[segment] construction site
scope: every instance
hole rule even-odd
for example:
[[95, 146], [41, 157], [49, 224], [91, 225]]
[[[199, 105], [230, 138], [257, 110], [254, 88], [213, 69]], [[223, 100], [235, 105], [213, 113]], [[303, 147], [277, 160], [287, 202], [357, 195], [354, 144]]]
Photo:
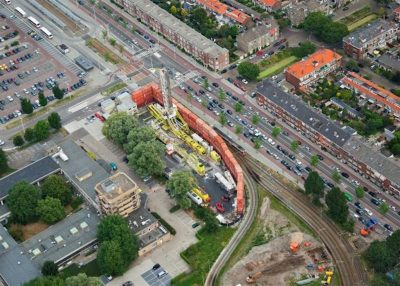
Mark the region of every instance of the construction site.
[[139, 109], [140, 118], [143, 123], [153, 128], [158, 139], [165, 144], [166, 148], [165, 160], [167, 167], [164, 174], [169, 178], [175, 170], [190, 169], [195, 175], [197, 187], [187, 193], [194, 204], [209, 208], [218, 214], [217, 218], [223, 224], [232, 224], [244, 213], [244, 196], [243, 173], [241, 168], [223, 140], [215, 131], [188, 109], [173, 99], [171, 95], [171, 84], [166, 69], [159, 69], [160, 85], [152, 84], [148, 85], [133, 92], [131, 96]]
[[259, 227], [259, 232], [258, 237], [262, 237], [263, 244], [255, 243], [248, 253], [243, 257], [228, 271], [224, 275], [222, 285], [269, 285], [274, 286], [283, 285], [328, 285], [333, 284], [334, 270], [331, 257], [321, 242], [310, 235], [300, 231], [299, 228], [280, 213], [274, 210], [269, 207], [269, 199], [265, 197], [259, 216], [262, 223]]

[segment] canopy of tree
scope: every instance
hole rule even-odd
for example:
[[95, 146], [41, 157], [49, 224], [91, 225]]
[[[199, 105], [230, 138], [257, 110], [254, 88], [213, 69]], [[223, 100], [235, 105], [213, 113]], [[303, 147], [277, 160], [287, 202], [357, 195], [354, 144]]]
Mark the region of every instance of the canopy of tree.
[[122, 146], [127, 143], [127, 137], [130, 131], [136, 128], [138, 124], [137, 120], [132, 116], [124, 112], [118, 112], [112, 114], [105, 122], [102, 129], [103, 134], [109, 139]]
[[256, 80], [260, 72], [258, 65], [252, 63], [247, 61], [240, 63], [238, 67], [238, 71], [240, 75], [248, 80]]
[[41, 194], [39, 189], [25, 181], [21, 181], [13, 186], [10, 191], [6, 202], [9, 209], [14, 220], [19, 223], [25, 224], [32, 221], [36, 220], [37, 216], [36, 214], [36, 210], [38, 202], [41, 198]]
[[323, 181], [317, 172], [313, 171], [309, 173], [304, 185], [306, 193], [311, 194], [313, 198], [313, 202], [318, 204], [320, 198], [322, 197], [324, 188], [324, 183]]
[[191, 201], [187, 194], [191, 190], [196, 187], [196, 181], [191, 172], [189, 171], [175, 171], [172, 175], [167, 184], [167, 186], [171, 191], [171, 193], [175, 198], [177, 202], [183, 209], [187, 209], [191, 207]]
[[0, 150], [0, 175], [2, 175], [7, 172], [9, 168], [8, 165], [8, 161], [7, 157], [5, 153], [1, 148]]
[[165, 150], [165, 146], [160, 142], [156, 140], [152, 140], [154, 141], [141, 142], [133, 149], [131, 154], [128, 155], [129, 165], [131, 167], [141, 176], [155, 175], [158, 176], [162, 175], [166, 166], [163, 157]]
[[22, 285], [25, 286], [84, 286], [100, 286], [105, 285], [96, 277], [87, 277], [87, 275], [83, 273], [77, 274], [79, 275], [69, 277], [65, 279], [59, 276], [46, 276], [39, 278], [37, 278]]
[[299, 43], [299, 46], [297, 47], [292, 48], [292, 54], [298, 58], [302, 58], [307, 56], [315, 52], [316, 48], [316, 47], [313, 43], [309, 41], [307, 41]]
[[36, 211], [42, 221], [48, 224], [53, 224], [61, 220], [65, 217], [65, 211], [59, 199], [50, 197], [46, 197], [46, 198], [38, 201], [38, 203]]
[[62, 177], [58, 175], [50, 175], [49, 177], [45, 179], [41, 186], [42, 194], [43, 198], [50, 197], [59, 199], [63, 205], [64, 205], [68, 204], [71, 200], [72, 196], [72, 192], [71, 189]]
[[329, 191], [325, 197], [325, 200], [328, 207], [328, 215], [336, 222], [340, 224], [342, 224], [346, 223], [348, 216], [349, 212], [346, 199], [344, 194], [338, 187], [334, 187]]

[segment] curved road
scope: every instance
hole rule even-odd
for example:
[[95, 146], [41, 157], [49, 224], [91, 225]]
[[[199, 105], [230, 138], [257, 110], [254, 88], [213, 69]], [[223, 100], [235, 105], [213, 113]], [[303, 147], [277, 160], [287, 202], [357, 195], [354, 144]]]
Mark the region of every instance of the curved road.
[[243, 161], [245, 165], [256, 173], [259, 180], [260, 185], [270, 192], [291, 210], [297, 214], [316, 232], [331, 254], [335, 265], [339, 273], [341, 281], [341, 285], [348, 286], [361, 286], [368, 285], [367, 275], [362, 266], [359, 253], [354, 250], [345, 236], [346, 234], [342, 231], [328, 218], [324, 214], [321, 209], [316, 208], [304, 195], [298, 192], [291, 192], [285, 186], [266, 171], [265, 167], [260, 165], [252, 159], [248, 157]]
[[256, 217], [257, 211], [258, 197], [255, 183], [247, 171], [244, 170], [245, 185], [247, 189], [248, 198], [249, 204], [246, 212], [243, 219], [234, 235], [227, 245], [220, 254], [215, 262], [211, 268], [208, 274], [204, 285], [209, 286], [216, 285], [216, 280], [219, 275], [219, 273], [243, 237], [247, 232]]

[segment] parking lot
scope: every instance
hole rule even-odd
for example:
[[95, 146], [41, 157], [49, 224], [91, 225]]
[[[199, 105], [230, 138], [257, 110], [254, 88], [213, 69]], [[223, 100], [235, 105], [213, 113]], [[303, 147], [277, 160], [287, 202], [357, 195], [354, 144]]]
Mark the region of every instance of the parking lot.
[[72, 62], [66, 60], [65, 56], [60, 53], [36, 28], [26, 22], [26, 19], [21, 19], [14, 15], [4, 8], [0, 8], [0, 123], [4, 123], [14, 118], [22, 115], [20, 100], [23, 96], [31, 101], [34, 110], [40, 107], [38, 96], [39, 92], [43, 92], [49, 103], [56, 99], [53, 95], [52, 88], [56, 85], [63, 89], [65, 94], [86, 84], [80, 69], [75, 66]]
[[151, 269], [147, 271], [141, 275], [144, 280], [146, 281], [149, 286], [165, 286], [170, 285], [171, 276], [161, 267], [155, 270]]

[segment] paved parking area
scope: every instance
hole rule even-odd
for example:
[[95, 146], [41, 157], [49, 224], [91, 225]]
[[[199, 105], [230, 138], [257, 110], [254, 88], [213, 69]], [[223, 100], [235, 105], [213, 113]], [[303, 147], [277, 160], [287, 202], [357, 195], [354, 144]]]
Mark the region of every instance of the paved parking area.
[[[37, 94], [42, 90], [46, 96], [51, 96], [52, 92], [50, 82], [56, 83], [62, 88], [69, 88], [79, 81], [78, 73], [82, 71], [79, 67], [68, 58], [60, 53], [50, 41], [42, 37], [43, 36], [38, 29], [28, 24], [26, 19], [21, 19], [15, 16], [7, 9], [0, 5], [0, 27], [5, 27], [0, 30], [0, 37], [5, 37], [10, 34], [17, 34], [12, 38], [0, 43], [2, 47], [8, 48], [0, 53], [0, 122], [4, 123], [20, 115], [16, 112], [20, 110], [20, 98], [24, 97], [30, 100], [34, 106], [34, 109], [39, 108]], [[19, 41], [13, 46], [10, 44], [15, 41]], [[50, 98], [51, 101], [55, 99]]]
[[161, 267], [160, 268], [154, 271], [152, 269], [147, 271], [141, 275], [148, 285], [153, 286], [165, 286], [170, 285], [171, 278], [169, 274], [167, 274], [163, 276], [160, 278], [158, 277], [159, 273], [164, 272], [166, 271]]

